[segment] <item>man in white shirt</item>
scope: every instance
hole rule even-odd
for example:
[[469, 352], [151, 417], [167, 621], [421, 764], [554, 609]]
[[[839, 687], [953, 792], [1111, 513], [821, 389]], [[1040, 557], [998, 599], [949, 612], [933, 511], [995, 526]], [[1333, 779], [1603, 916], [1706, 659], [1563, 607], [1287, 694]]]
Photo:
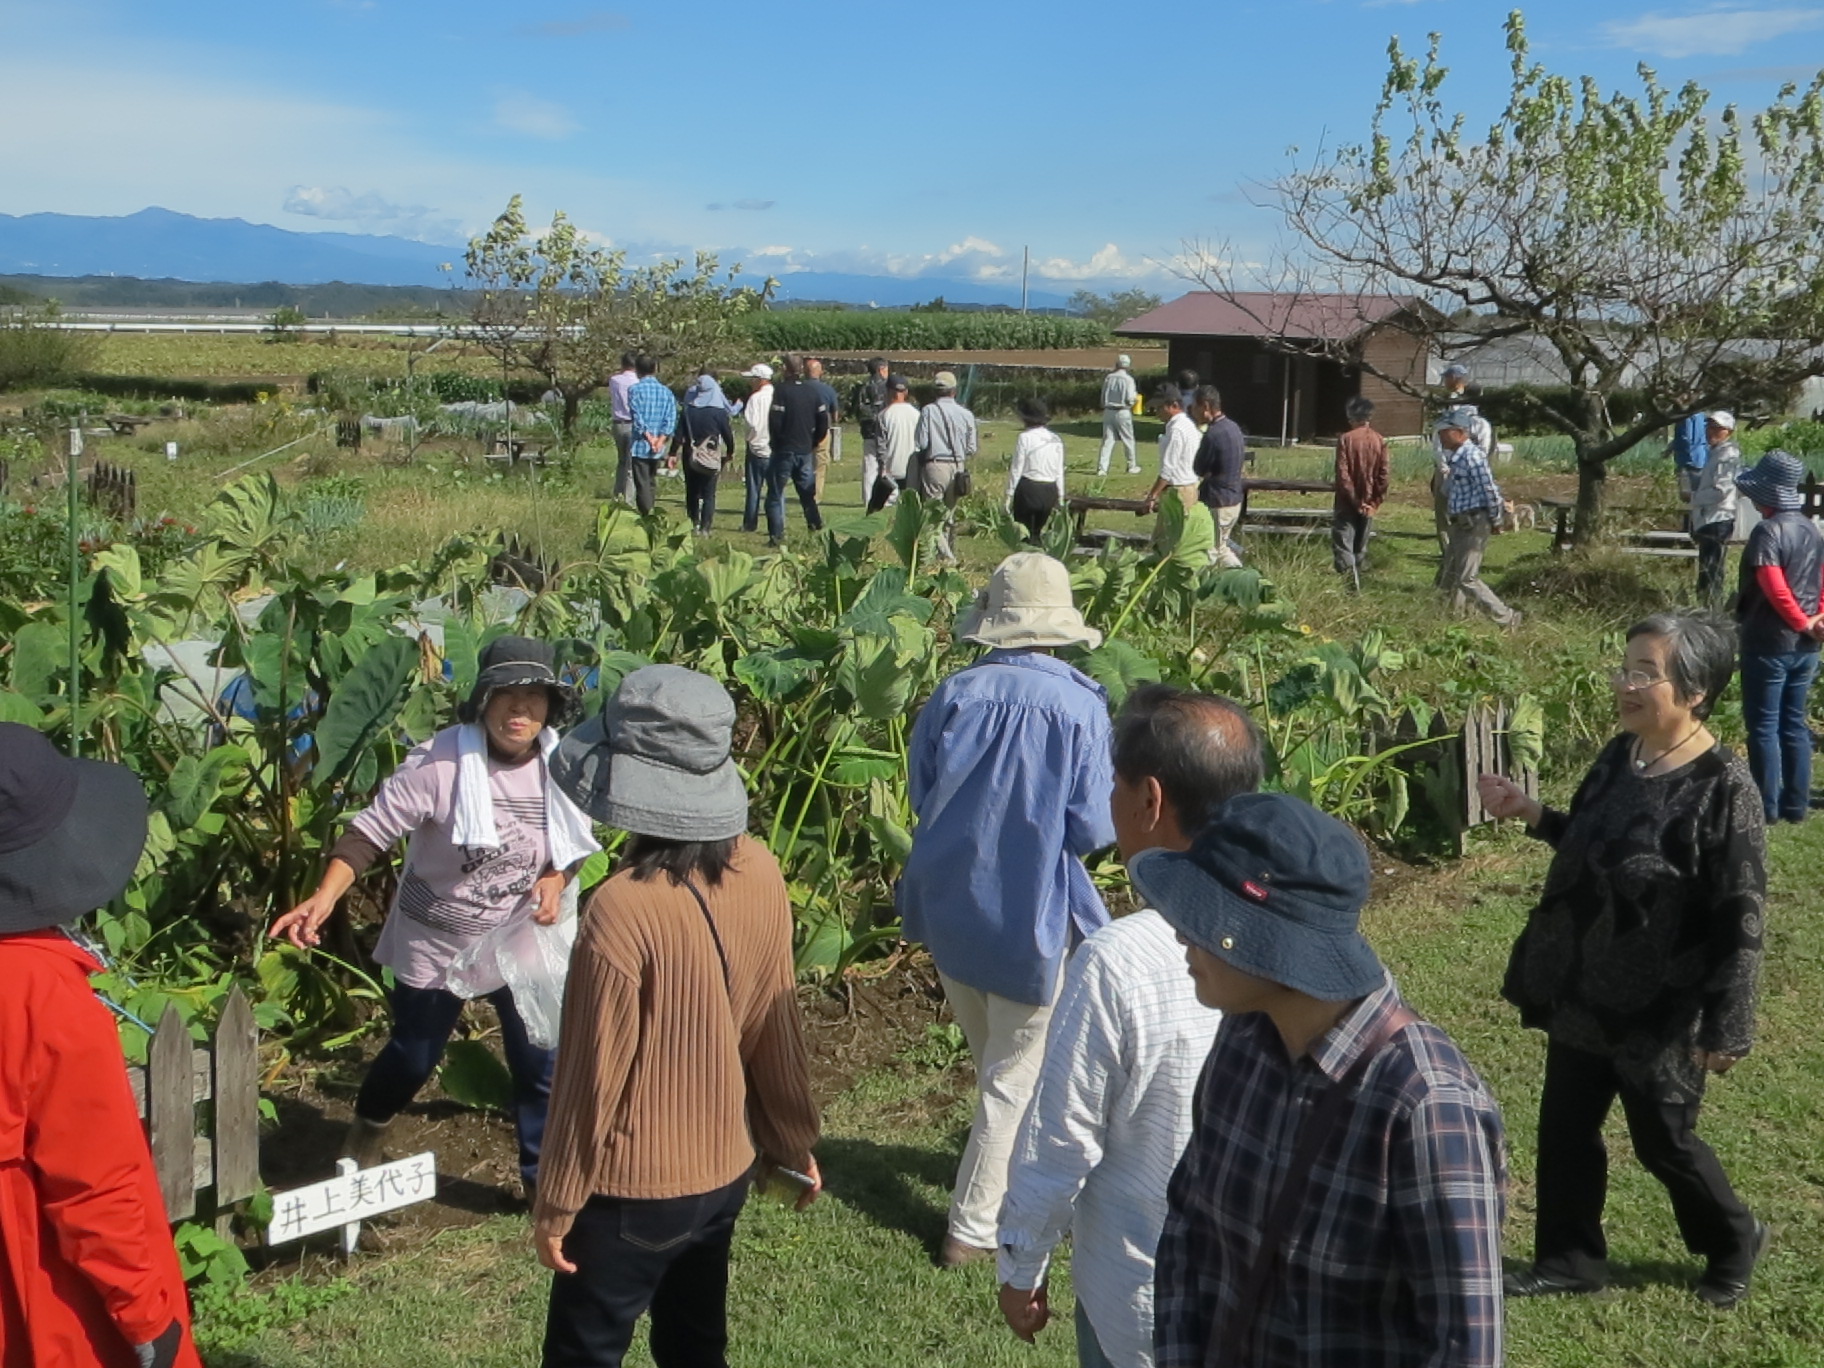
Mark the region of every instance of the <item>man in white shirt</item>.
[[759, 362], [743, 373], [754, 382], [742, 411], [742, 419], [746, 432], [745, 487], [746, 496], [742, 528], [743, 532], [755, 532], [758, 528], [771, 456], [770, 416], [773, 397], [773, 369], [768, 365]]
[[908, 383], [902, 376], [891, 376], [887, 382], [888, 403], [877, 416], [879, 473], [868, 495], [868, 511], [873, 512], [897, 502], [898, 496], [907, 486], [912, 456], [917, 449], [916, 436], [920, 411], [910, 400]]
[[[999, 1229], [1000, 1306], [1012, 1331], [1029, 1342], [1050, 1318], [1045, 1280], [1051, 1253], [1067, 1229], [1074, 1228], [1073, 1281], [1077, 1296], [1077, 1339], [1080, 1368], [1152, 1368], [1154, 1251], [1166, 1216], [1168, 1182], [1189, 1137], [1196, 1082], [1221, 1017], [1198, 1003], [1176, 935], [1156, 912], [1143, 909], [1092, 934], [1071, 959], [1049, 1028], [1041, 1076], [1014, 1152]], [[1260, 735], [1245, 711], [1228, 699], [1154, 684], [1133, 691], [1115, 725], [1111, 816], [1124, 860], [1152, 847], [1183, 851], [1215, 810], [1235, 794], [1257, 790], [1264, 771]]]
[[1139, 473], [1133, 425], [1133, 407], [1138, 397], [1137, 387], [1129, 369], [1132, 360], [1125, 354], [1118, 356], [1116, 369], [1104, 378], [1101, 395], [1103, 435], [1098, 457], [1098, 476], [1107, 476], [1115, 443], [1123, 444], [1126, 454], [1128, 475]]
[[[1186, 411], [1186, 398], [1175, 385], [1165, 384], [1155, 392], [1154, 407], [1165, 422], [1159, 441], [1160, 473], [1144, 499], [1146, 512], [1157, 512], [1161, 497], [1169, 490], [1176, 495], [1186, 513], [1198, 506], [1199, 478], [1195, 471], [1195, 459], [1202, 437], [1195, 424]], [[1163, 523], [1159, 535], [1163, 540]]]

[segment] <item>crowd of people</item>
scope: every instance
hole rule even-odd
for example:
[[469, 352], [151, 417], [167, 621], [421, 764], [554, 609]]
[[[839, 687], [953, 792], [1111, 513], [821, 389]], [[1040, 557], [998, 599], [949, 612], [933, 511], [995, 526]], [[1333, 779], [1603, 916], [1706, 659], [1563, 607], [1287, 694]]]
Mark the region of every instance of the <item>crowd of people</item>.
[[[1101, 643], [1074, 603], [1067, 566], [1035, 550], [1003, 560], [953, 631], [986, 653], [940, 683], [913, 722], [907, 780], [916, 826], [896, 898], [906, 937], [927, 947], [976, 1069], [976, 1104], [935, 1261], [947, 1268], [993, 1261], [1001, 1316], [1027, 1341], [1048, 1327], [1050, 1263], [1071, 1235], [1077, 1350], [1083, 1368], [1346, 1363], [1490, 1368], [1502, 1362], [1504, 1298], [1592, 1293], [1608, 1285], [1603, 1121], [1619, 1100], [1637, 1157], [1666, 1189], [1706, 1305], [1738, 1305], [1771, 1238], [1696, 1131], [1705, 1088], [1751, 1050], [1765, 925], [1766, 827], [1805, 816], [1811, 786], [1804, 702], [1818, 661], [1824, 540], [1798, 507], [1802, 464], [1778, 451], [1743, 471], [1728, 414], [1710, 414], [1707, 474], [1691, 484], [1694, 536], [1753, 504], [1734, 632], [1705, 612], [1660, 612], [1630, 627], [1613, 683], [1619, 728], [1561, 812], [1497, 774], [1480, 778], [1482, 802], [1553, 847], [1549, 872], [1497, 989], [1546, 1040], [1531, 1261], [1502, 1272], [1508, 1158], [1500, 1109], [1462, 1048], [1412, 1007], [1360, 929], [1371, 867], [1357, 833], [1297, 798], [1260, 790], [1268, 763], [1257, 724], [1234, 700], [1155, 683], [1134, 689], [1116, 712], [1099, 684], [1059, 653]], [[389, 1036], [362, 1081], [343, 1152], [366, 1168], [385, 1159], [390, 1124], [433, 1074], [465, 1001], [485, 996], [500, 1021], [537, 1258], [552, 1271], [542, 1362], [617, 1366], [643, 1316], [660, 1368], [725, 1364], [731, 1235], [755, 1179], [783, 1187], [802, 1209], [820, 1195], [819, 1131], [794, 980], [790, 894], [774, 855], [748, 833], [748, 792], [733, 754], [736, 703], [716, 679], [672, 664], [633, 670], [584, 724], [550, 642], [505, 635], [488, 644], [456, 722], [411, 752], [330, 852], [320, 885], [271, 929], [308, 950], [356, 878], [403, 841], [405, 860], [374, 956], [392, 971]], [[0, 724], [0, 1364], [195, 1365], [184, 1293], [111, 1021], [85, 982], [102, 961], [76, 924], [127, 886], [147, 836], [142, 783], [120, 766], [61, 758], [36, 729]], [[812, 527], [840, 405], [814, 364], [788, 356], [779, 384], [763, 364], [739, 406], [706, 374], [678, 401], [635, 356], [615, 400], [628, 495], [649, 508], [658, 464], [680, 444], [697, 469], [692, 521], [707, 530], [736, 412], [746, 430], [748, 516], [781, 537], [788, 482]], [[861, 422], [864, 476], [883, 503], [907, 488], [952, 506], [979, 436], [949, 374], [915, 411], [905, 381], [877, 360], [849, 399]], [[1517, 619], [1479, 580], [1481, 552], [1499, 519], [1485, 419], [1456, 402], [1436, 422], [1441, 585], [1502, 621]], [[1159, 478], [1147, 496], [1211, 508], [1223, 562], [1240, 496], [1240, 436], [1215, 389], [1190, 376], [1156, 395], [1165, 422]], [[507, 978], [474, 979], [473, 947], [507, 927], [576, 926], [556, 1040], [537, 1039]], [[1387, 489], [1385, 445], [1360, 401], [1338, 446], [1335, 564], [1355, 576]], [[1035, 536], [1063, 492], [1063, 451], [1041, 404], [1027, 403], [1006, 499]], [[1745, 764], [1707, 726], [1739, 655], [1750, 746]], [[1141, 909], [1113, 919], [1085, 859], [1113, 847]], [[614, 868], [578, 915], [575, 880], [603, 828], [627, 834]]]

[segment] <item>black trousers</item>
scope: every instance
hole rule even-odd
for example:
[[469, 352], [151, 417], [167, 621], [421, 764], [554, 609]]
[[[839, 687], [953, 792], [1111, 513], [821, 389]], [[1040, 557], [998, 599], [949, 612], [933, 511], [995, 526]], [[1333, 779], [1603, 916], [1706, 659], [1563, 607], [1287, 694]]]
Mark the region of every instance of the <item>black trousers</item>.
[[1620, 1078], [1608, 1058], [1554, 1043], [1548, 1049], [1539, 1122], [1535, 1264], [1545, 1272], [1595, 1284], [1607, 1283], [1607, 1248], [1601, 1221], [1607, 1188], [1607, 1157], [1601, 1131], [1612, 1104], [1620, 1098], [1635, 1154], [1645, 1168], [1666, 1187], [1685, 1247], [1708, 1260], [1708, 1273], [1720, 1279], [1743, 1280], [1752, 1268], [1754, 1219], [1733, 1190], [1713, 1151], [1695, 1133], [1699, 1102], [1661, 1101]]
[[656, 1368], [727, 1368], [726, 1300], [730, 1246], [735, 1222], [747, 1196], [747, 1176], [724, 1188], [697, 1196], [652, 1200], [593, 1197], [579, 1213], [564, 1243], [565, 1254], [579, 1271], [554, 1276], [542, 1358], [543, 1368], [619, 1368], [640, 1315], [651, 1309], [650, 1346]]
[[711, 530], [715, 513], [716, 493], [721, 470], [700, 470], [687, 460], [684, 467], [686, 514], [693, 527], [706, 533]]
[[655, 484], [660, 462], [655, 459], [644, 459], [636, 457], [629, 462], [636, 509], [642, 515], [648, 515], [653, 511], [656, 499]]
[[1699, 605], [1714, 611], [1721, 608], [1725, 594], [1727, 544], [1734, 530], [1734, 521], [1719, 521], [1693, 529], [1690, 534], [1698, 550], [1697, 598]]
[[1038, 481], [1023, 477], [1013, 490], [1011, 511], [1013, 519], [1026, 528], [1029, 542], [1037, 544], [1047, 521], [1060, 502], [1056, 483]]

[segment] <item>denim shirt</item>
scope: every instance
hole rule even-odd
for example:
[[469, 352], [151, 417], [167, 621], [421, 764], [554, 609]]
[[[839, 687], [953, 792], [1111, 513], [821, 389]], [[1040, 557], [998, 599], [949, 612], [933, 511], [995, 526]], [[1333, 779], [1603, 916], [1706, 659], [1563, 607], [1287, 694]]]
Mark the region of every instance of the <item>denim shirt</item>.
[[942, 973], [981, 991], [1031, 1005], [1048, 1005], [1056, 994], [1064, 960], [1077, 942], [1110, 920], [1081, 859], [1114, 841], [1109, 802], [1112, 785], [1112, 731], [1104, 689], [1079, 671], [1044, 653], [996, 651], [942, 682], [917, 717], [909, 746], [910, 799], [919, 824], [897, 895], [906, 938], [925, 943]]

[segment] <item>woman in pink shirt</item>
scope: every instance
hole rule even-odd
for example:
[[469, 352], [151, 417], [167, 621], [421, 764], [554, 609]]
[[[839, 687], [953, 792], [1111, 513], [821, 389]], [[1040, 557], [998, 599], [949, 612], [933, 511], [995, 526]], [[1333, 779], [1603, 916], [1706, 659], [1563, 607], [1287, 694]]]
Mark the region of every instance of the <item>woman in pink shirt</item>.
[[[558, 920], [564, 889], [582, 860], [597, 849], [588, 820], [550, 780], [546, 759], [558, 740], [554, 727], [572, 711], [572, 691], [558, 680], [550, 644], [508, 635], [485, 648], [475, 689], [459, 711], [460, 720], [411, 752], [337, 844], [318, 890], [275, 922], [272, 931], [304, 949], [318, 944], [320, 928], [357, 877], [401, 838], [408, 840], [405, 866], [374, 956], [395, 975], [392, 1033], [361, 1086], [344, 1152], [364, 1169], [382, 1161], [387, 1127], [434, 1073], [465, 1002], [451, 987], [451, 969], [466, 950], [503, 925], [526, 917], [546, 926]], [[483, 995], [496, 1008], [513, 1083], [520, 1169], [529, 1193], [535, 1185], [554, 1053], [533, 1043], [504, 980], [492, 966], [477, 965], [466, 972], [494, 986]]]

